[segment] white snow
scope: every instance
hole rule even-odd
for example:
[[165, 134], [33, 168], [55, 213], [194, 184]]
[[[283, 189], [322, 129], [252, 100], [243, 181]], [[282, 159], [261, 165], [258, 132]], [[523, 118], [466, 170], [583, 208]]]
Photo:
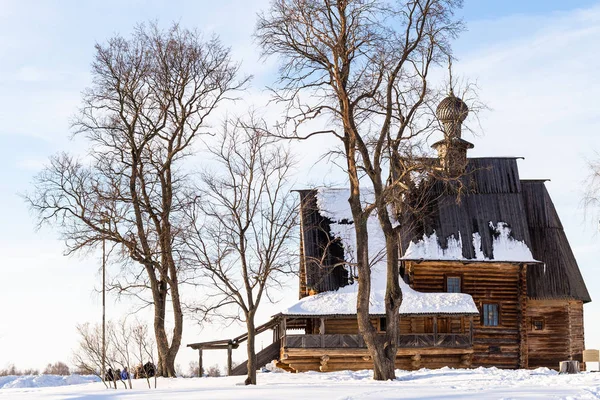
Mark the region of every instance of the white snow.
[[95, 382], [99, 381], [98, 377], [91, 375], [87, 375], [83, 376], [74, 374], [69, 376], [49, 375], [24, 375], [18, 376], [14, 375], [2, 376], [0, 378], [0, 389], [15, 388], [29, 388], [50, 387], [72, 385]]
[[[402, 290], [403, 300], [400, 309], [400, 315], [421, 314], [478, 314], [477, 308], [471, 296], [463, 293], [421, 293], [410, 288], [404, 281], [400, 280], [400, 286]], [[358, 284], [355, 283], [335, 291], [325, 292], [312, 296], [305, 297], [281, 313], [287, 315], [351, 315], [356, 314]], [[371, 291], [369, 314], [385, 314], [385, 305], [384, 300], [385, 286], [374, 280]], [[373, 275], [381, 276], [381, 271], [373, 271]]]
[[[320, 214], [334, 222], [338, 222], [346, 220], [350, 222], [353, 221], [350, 206], [348, 201], [349, 195], [349, 189], [333, 188], [318, 188], [316, 196], [317, 204]], [[362, 200], [364, 205], [368, 204], [373, 202], [373, 195], [372, 191], [363, 189], [362, 192], [363, 198]]]
[[494, 229], [497, 235], [493, 241], [493, 248], [494, 260], [511, 261], [531, 261], [536, 262], [530, 250], [524, 242], [516, 240], [510, 236], [511, 230], [506, 223], [498, 222], [495, 226], [491, 221], [489, 224], [492, 229]]
[[489, 225], [495, 232], [492, 244], [493, 259], [484, 256], [481, 244], [481, 237], [479, 233], [474, 233], [472, 239], [472, 243], [475, 255], [474, 259], [466, 259], [462, 252], [462, 239], [460, 233], [457, 241], [452, 234], [447, 240], [447, 249], [441, 248], [435, 231], [430, 235], [423, 235], [422, 239], [415, 242], [412, 240], [402, 259], [407, 260], [454, 260], [477, 261], [493, 261], [497, 262], [501, 261], [516, 262], [540, 262], [535, 260], [528, 246], [522, 241], [514, 239], [511, 235], [511, 230], [507, 223], [503, 222], [499, 222], [495, 224], [489, 221]]
[[584, 373], [573, 375], [559, 375], [554, 371], [543, 368], [532, 370], [502, 370], [494, 368], [460, 369], [443, 368], [435, 370], [422, 369], [418, 371], [396, 371], [397, 380], [381, 382], [372, 380], [372, 371], [345, 371], [326, 373], [315, 372], [299, 373], [258, 373], [258, 385], [253, 387], [243, 386], [244, 376], [213, 378], [170, 379], [158, 378], [158, 389], [148, 389], [145, 380], [134, 380], [133, 390], [117, 389], [105, 389], [101, 382], [60, 387], [0, 389], [0, 398], [36, 400], [77, 399], [83, 400], [100, 399], [110, 400], [114, 399], [149, 400], [169, 399], [178, 400], [207, 399], [215, 400], [236, 399], [259, 400], [336, 399], [356, 400], [365, 399], [464, 399], [469, 400], [492, 399], [597, 399], [600, 395], [600, 373]]
[[449, 237], [447, 243], [448, 245], [446, 249], [441, 248], [435, 231], [430, 235], [423, 235], [423, 239], [415, 243], [411, 241], [403, 257], [402, 258], [407, 260], [418, 259], [443, 260], [460, 260], [464, 258], [462, 252], [462, 238], [459, 231], [459, 236], [457, 240], [454, 236]]
[[[431, 235], [424, 235], [422, 239], [415, 242], [411, 242], [403, 257], [406, 260], [461, 260], [484, 261], [537, 262], [527, 245], [522, 241], [514, 239], [511, 235], [511, 230], [507, 223], [500, 221], [495, 224], [490, 221], [489, 226], [496, 232], [493, 241], [493, 260], [484, 256], [481, 245], [481, 237], [479, 233], [474, 233], [472, 239], [475, 255], [475, 259], [466, 259], [462, 252], [462, 238], [459, 231], [457, 239], [453, 235], [447, 238], [447, 249], [441, 248], [436, 232]], [[317, 205], [321, 214], [332, 221], [331, 228], [331, 234], [341, 239], [346, 249], [346, 260], [350, 263], [355, 262], [353, 255], [355, 242], [354, 229], [351, 223], [353, 219], [348, 201], [349, 193], [348, 189], [319, 188], [316, 195]], [[371, 254], [381, 254], [381, 247], [385, 248], [383, 237], [375, 214], [369, 218], [369, 247], [375, 246]], [[373, 192], [368, 189], [362, 189], [362, 205], [367, 205], [373, 203]], [[397, 224], [396, 220], [391, 223]], [[371, 236], [377, 237], [372, 240]]]

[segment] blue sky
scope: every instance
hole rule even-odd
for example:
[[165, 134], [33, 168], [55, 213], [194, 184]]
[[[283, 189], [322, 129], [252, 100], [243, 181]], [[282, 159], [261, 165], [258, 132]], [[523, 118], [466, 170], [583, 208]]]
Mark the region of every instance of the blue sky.
[[[81, 92], [90, 81], [89, 68], [94, 52], [94, 43], [106, 39], [117, 32], [126, 35], [136, 23], [155, 19], [164, 25], [176, 20], [186, 27], [219, 34], [225, 44], [231, 46], [235, 58], [243, 62], [243, 71], [255, 75], [254, 85], [245, 100], [246, 104], [261, 104], [266, 97], [261, 87], [273, 80], [275, 69], [274, 61], [260, 62], [251, 37], [256, 12], [265, 7], [268, 1], [120, 1], [110, 0], [101, 2], [0, 0], [0, 197], [0, 252], [0, 275], [4, 284], [0, 294], [0, 369], [11, 361], [22, 367], [39, 367], [58, 360], [69, 361], [75, 339], [75, 323], [98, 320], [100, 302], [93, 289], [98, 286], [98, 258], [62, 257], [63, 247], [55, 232], [48, 229], [36, 231], [28, 211], [18, 194], [28, 190], [33, 176], [51, 154], [64, 150], [82, 153], [85, 143], [70, 140], [69, 120], [78, 107]], [[598, 107], [600, 57], [597, 40], [600, 35], [600, 1], [516, 0], [501, 1], [467, 0], [462, 11], [468, 29], [456, 43], [455, 73], [478, 83], [481, 97], [491, 108], [481, 115], [481, 135], [466, 138], [475, 144], [474, 156], [525, 156], [520, 165], [522, 178], [550, 178], [548, 185], [595, 302], [586, 306], [586, 339], [589, 347], [600, 348], [600, 296], [600, 281], [595, 264], [600, 252], [594, 223], [586, 222], [580, 204], [587, 163], [600, 149], [600, 114]], [[323, 183], [322, 173], [311, 167], [319, 155], [312, 144], [297, 146], [303, 162], [300, 168], [304, 177], [299, 184]], [[196, 326], [187, 326], [183, 342], [197, 341], [200, 331]], [[116, 304], [109, 308], [109, 317], [117, 318], [129, 309], [127, 304]], [[182, 347], [178, 361], [184, 368], [196, 355]], [[222, 327], [202, 331], [203, 339], [220, 338]], [[223, 358], [216, 353], [213, 361], [223, 363]], [[322, 164], [318, 167], [330, 171], [333, 167]]]

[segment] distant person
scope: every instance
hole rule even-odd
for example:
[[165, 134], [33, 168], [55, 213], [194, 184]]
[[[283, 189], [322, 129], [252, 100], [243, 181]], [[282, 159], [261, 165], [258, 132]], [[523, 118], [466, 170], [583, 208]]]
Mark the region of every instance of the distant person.
[[113, 368], [109, 368], [106, 373], [105, 377], [105, 381], [113, 381], [115, 376], [114, 377], [114, 373], [112, 369]]
[[124, 367], [122, 371], [121, 372], [121, 380], [125, 381], [126, 380], [129, 378], [129, 373], [127, 367]]
[[154, 376], [156, 373], [156, 368], [153, 363], [149, 362], [148, 361], [145, 365], [144, 363], [144, 372], [147, 378], [148, 377], [149, 378]]

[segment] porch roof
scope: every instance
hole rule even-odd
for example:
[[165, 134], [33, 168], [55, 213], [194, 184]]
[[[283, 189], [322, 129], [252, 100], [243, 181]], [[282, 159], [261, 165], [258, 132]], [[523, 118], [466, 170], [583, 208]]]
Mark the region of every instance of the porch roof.
[[[479, 312], [471, 296], [463, 293], [424, 293], [413, 290], [408, 284], [400, 280], [403, 299], [399, 314], [405, 316], [432, 315], [478, 315]], [[325, 292], [303, 298], [289, 308], [282, 310], [281, 315], [310, 317], [325, 316], [345, 316], [356, 315], [358, 284], [352, 284], [335, 291]], [[385, 290], [376, 286], [371, 290], [370, 309], [370, 315], [377, 316], [385, 316], [385, 305], [384, 300]]]

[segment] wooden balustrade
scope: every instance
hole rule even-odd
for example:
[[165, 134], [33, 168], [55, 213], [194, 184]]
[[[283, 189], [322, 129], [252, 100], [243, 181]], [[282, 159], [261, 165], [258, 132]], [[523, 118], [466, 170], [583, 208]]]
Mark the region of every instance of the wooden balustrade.
[[[301, 334], [297, 335], [287, 335], [282, 338], [284, 347], [293, 348], [366, 348], [362, 335], [354, 334]], [[401, 334], [398, 338], [398, 344], [399, 348], [470, 348], [472, 345], [471, 334], [439, 333], [432, 333], [430, 334]]]

